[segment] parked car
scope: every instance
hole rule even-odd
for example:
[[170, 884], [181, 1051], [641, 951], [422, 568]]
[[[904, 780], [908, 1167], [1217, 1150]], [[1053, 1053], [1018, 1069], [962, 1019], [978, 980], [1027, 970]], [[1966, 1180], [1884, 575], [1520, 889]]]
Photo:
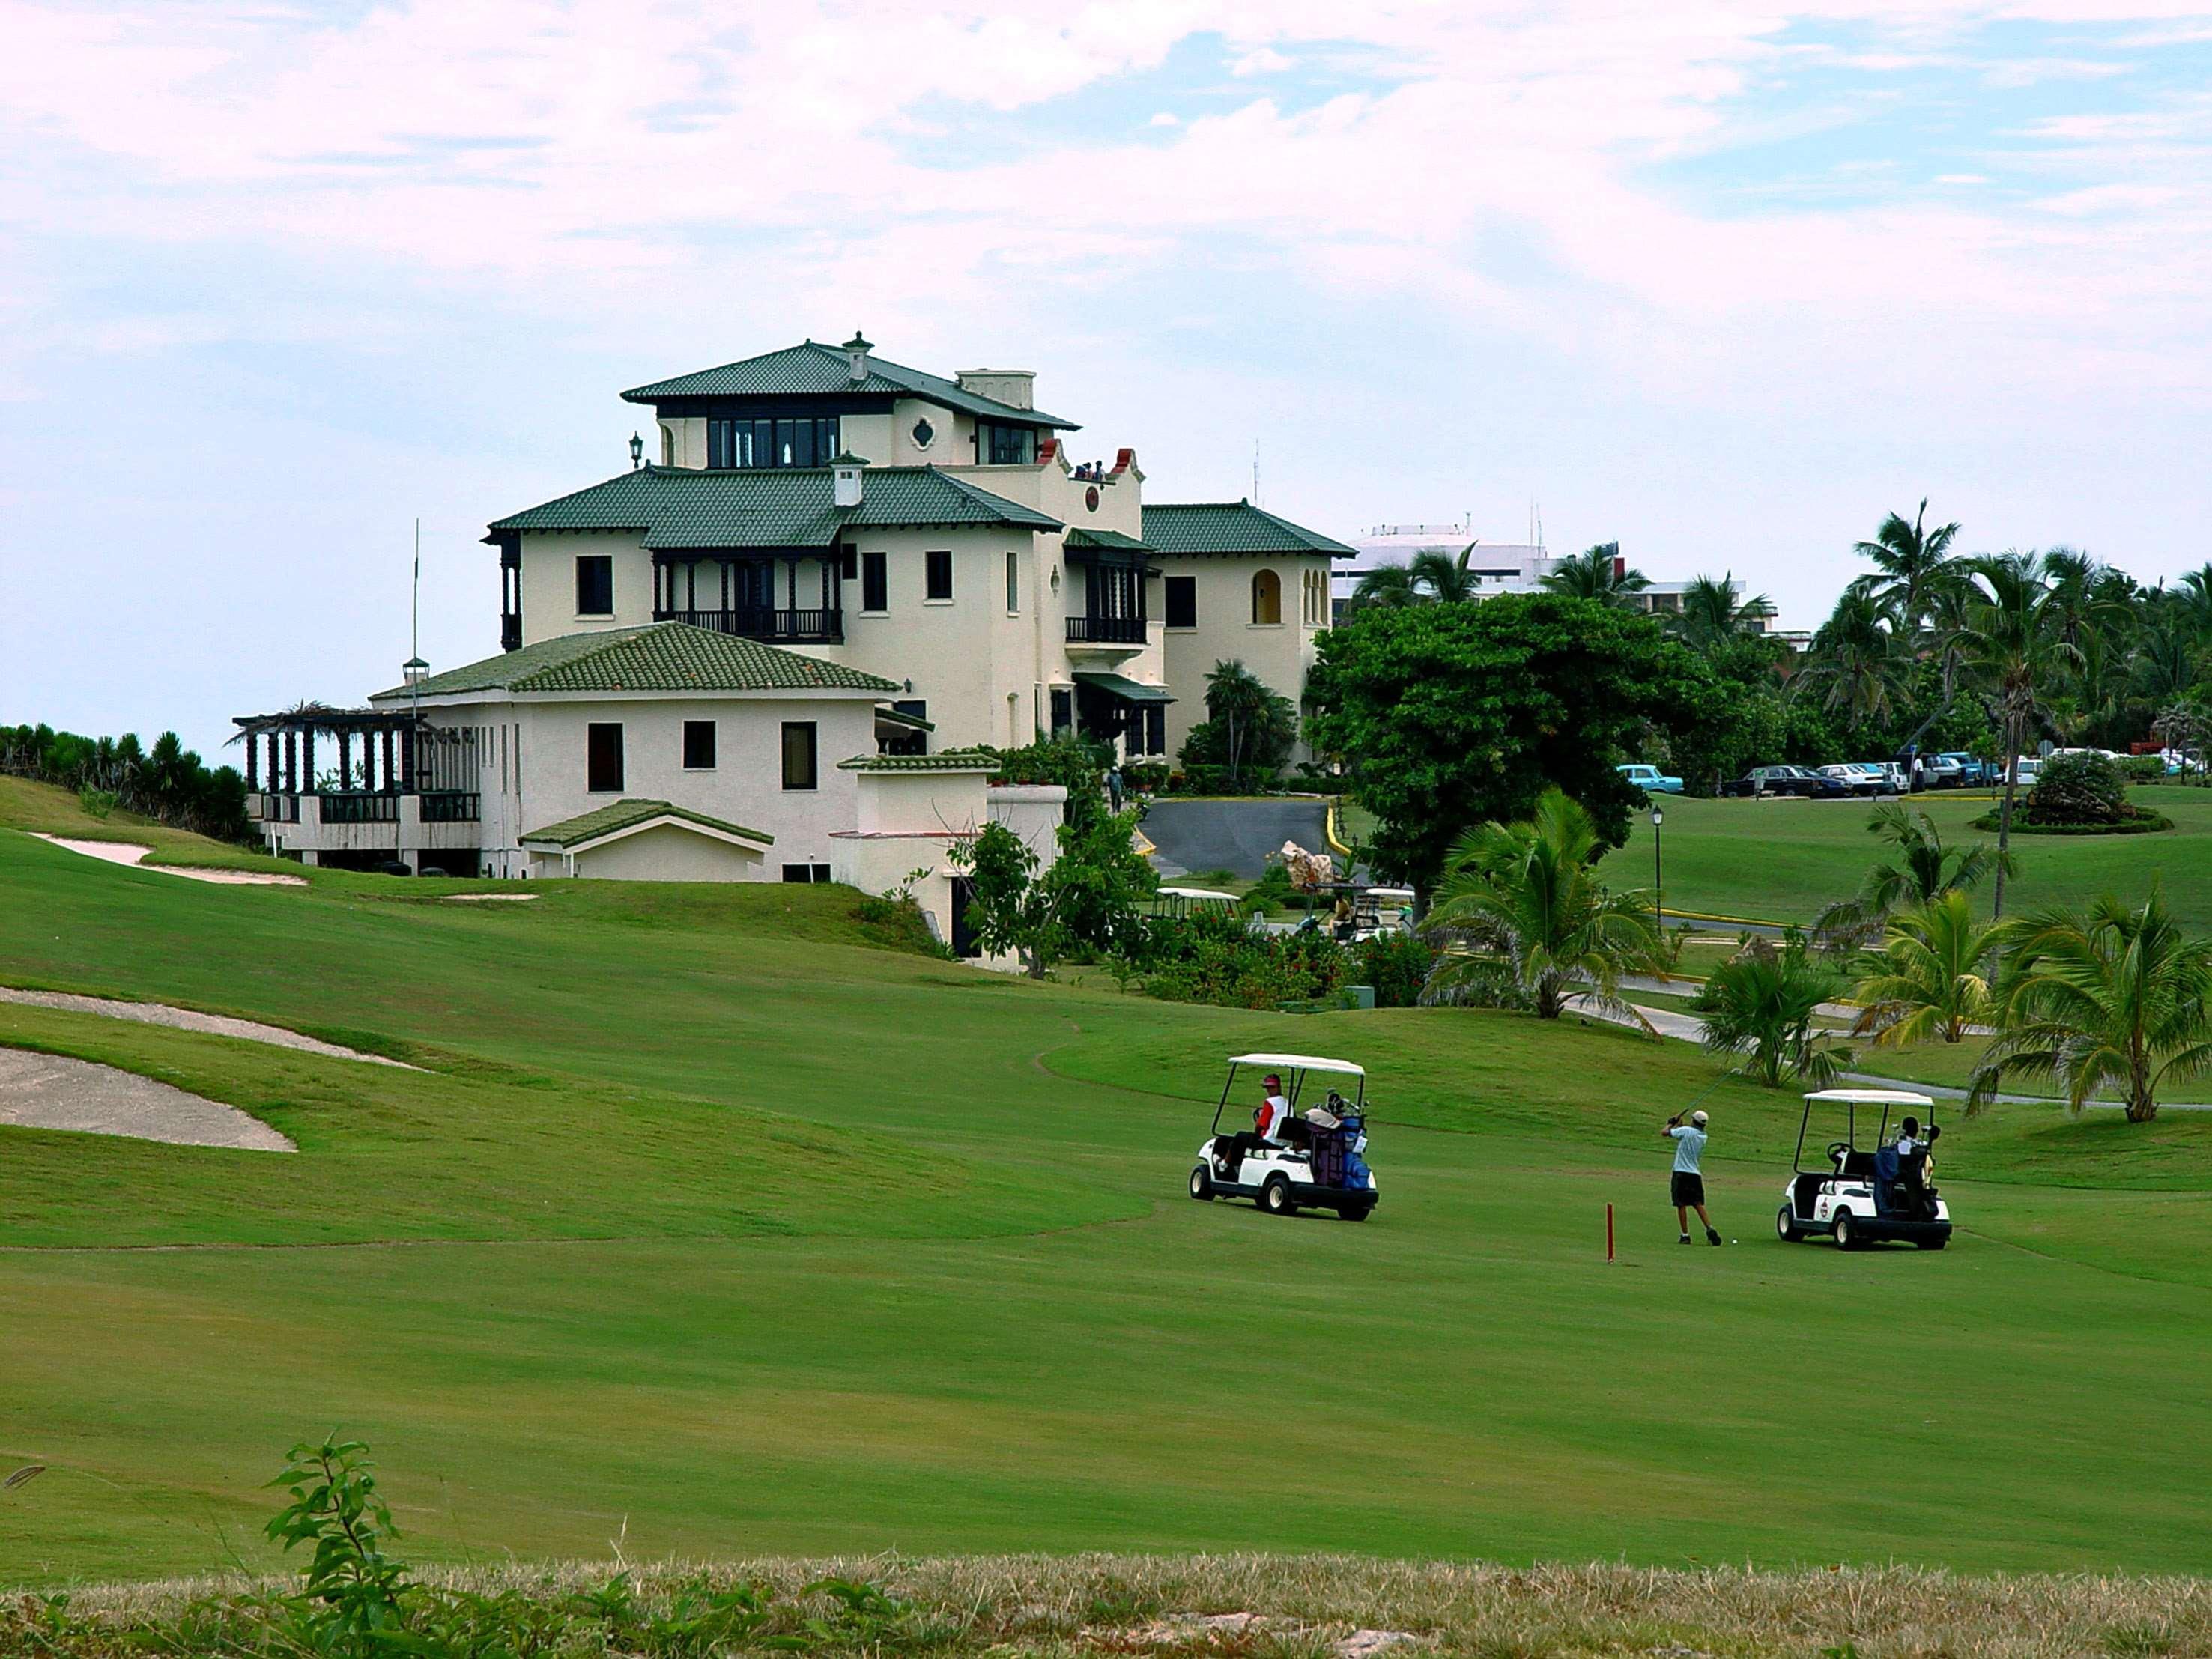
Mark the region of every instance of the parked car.
[[[2014, 775], [2017, 787], [2023, 788], [2031, 787], [2039, 780], [2043, 763], [2039, 757], [2033, 756], [2022, 756], [2018, 760]], [[2002, 767], [1999, 770], [2001, 781]]]
[[1665, 775], [1656, 768], [1647, 764], [1631, 763], [1616, 766], [1616, 770], [1631, 782], [1643, 788], [1647, 794], [1660, 793], [1680, 794], [1684, 787], [1681, 778]]
[[1956, 788], [1962, 786], [1964, 775], [1960, 762], [1954, 757], [1939, 754], [1925, 754], [1917, 757], [1923, 787], [1927, 789]]
[[1960, 772], [1960, 781], [1962, 787], [1984, 787], [1994, 780], [1991, 769], [1984, 762], [1966, 751], [1946, 751], [1934, 758], [1958, 763]]
[[1723, 787], [1723, 794], [1741, 797], [1753, 797], [1762, 794], [1794, 796], [1812, 799], [1840, 799], [1850, 793], [1842, 782], [1803, 767], [1789, 765], [1758, 767]]
[[1832, 778], [1843, 784], [1850, 793], [1869, 798], [1898, 793], [1899, 790], [1887, 769], [1877, 763], [1841, 763], [1819, 768], [1822, 775]]

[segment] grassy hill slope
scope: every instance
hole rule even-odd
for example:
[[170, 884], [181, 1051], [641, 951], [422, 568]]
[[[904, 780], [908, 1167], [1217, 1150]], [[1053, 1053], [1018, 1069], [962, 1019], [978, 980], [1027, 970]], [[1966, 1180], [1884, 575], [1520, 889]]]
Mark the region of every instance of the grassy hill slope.
[[[2211, 1124], [2179, 1115], [2142, 1130], [2013, 1108], [1947, 1137], [1944, 1179], [1969, 1231], [1948, 1254], [1852, 1255], [1771, 1243], [1771, 1216], [1797, 1124], [1795, 1103], [1729, 1080], [1695, 1051], [1606, 1030], [1446, 1010], [1301, 1017], [1200, 1009], [1002, 977], [866, 945], [842, 890], [542, 884], [530, 905], [447, 904], [439, 884], [329, 876], [304, 889], [217, 888], [95, 862], [0, 829], [0, 981], [177, 1000], [368, 1042], [432, 1068], [421, 1075], [81, 1016], [0, 1007], [0, 1037], [158, 1074], [267, 1117], [301, 1146], [289, 1158], [0, 1129], [0, 1328], [9, 1334], [1, 1455], [51, 1468], [0, 1502], [0, 1580], [155, 1574], [265, 1559], [255, 1534], [274, 1454], [337, 1424], [376, 1444], [415, 1546], [430, 1556], [596, 1554], [619, 1534], [631, 1557], [871, 1550], [1284, 1549], [1533, 1559], [1919, 1560], [1984, 1568], [2189, 1567], [2212, 1447], [2141, 1425], [2193, 1422], [2212, 1401], [2197, 1357], [2212, 1334]], [[1342, 1053], [1370, 1064], [1383, 1208], [1366, 1227], [1188, 1201], [1182, 1183], [1230, 1052], [1266, 1047]], [[1696, 1098], [1717, 1116], [1710, 1177], [1732, 1249], [1676, 1247], [1656, 1121]], [[1849, 1501], [1804, 1504], [1802, 1468], [1849, 1448]], [[1623, 1261], [1601, 1260], [1606, 1203], [1619, 1205]]]

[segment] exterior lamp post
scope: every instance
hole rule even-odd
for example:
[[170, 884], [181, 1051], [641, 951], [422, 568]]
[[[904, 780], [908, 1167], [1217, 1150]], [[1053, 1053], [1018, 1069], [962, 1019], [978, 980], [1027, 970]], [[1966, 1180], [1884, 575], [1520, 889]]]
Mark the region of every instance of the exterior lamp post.
[[1663, 812], [1656, 801], [1650, 810], [1650, 822], [1654, 830], [1654, 848], [1656, 908], [1660, 933], [1663, 936], [1664, 922], [1663, 899], [1663, 875], [1662, 856], [1661, 827], [1663, 822]]

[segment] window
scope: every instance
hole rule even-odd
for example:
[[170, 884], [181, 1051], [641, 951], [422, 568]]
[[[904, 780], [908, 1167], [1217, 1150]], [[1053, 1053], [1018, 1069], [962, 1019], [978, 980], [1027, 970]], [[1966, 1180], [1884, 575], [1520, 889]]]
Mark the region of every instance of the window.
[[1016, 550], [1009, 550], [1006, 555], [1006, 605], [1009, 614], [1018, 613], [1019, 610], [1019, 590], [1018, 556]]
[[833, 879], [828, 864], [783, 864], [781, 878], [784, 883], [804, 884], [828, 884]]
[[815, 722], [784, 722], [781, 727], [782, 788], [787, 791], [812, 791], [817, 787], [817, 729]]
[[1164, 623], [1168, 629], [1190, 629], [1197, 626], [1194, 577], [1170, 575], [1164, 578]]
[[1072, 688], [1054, 688], [1050, 694], [1051, 734], [1057, 737], [1067, 732], [1073, 725], [1073, 699]]
[[1262, 569], [1254, 575], [1251, 585], [1251, 622], [1256, 625], [1279, 625], [1281, 619], [1281, 585], [1279, 576], [1273, 569]]
[[928, 601], [950, 601], [953, 597], [952, 552], [944, 550], [931, 550], [925, 554], [926, 567], [925, 599]]
[[614, 612], [612, 557], [603, 556], [578, 556], [575, 560], [576, 613], [580, 616], [607, 616]]
[[861, 554], [862, 607], [864, 612], [884, 612], [888, 608], [887, 556], [882, 552], [865, 552]]
[[709, 719], [684, 721], [682, 734], [682, 765], [684, 770], [712, 770], [716, 769], [716, 723]]
[[840, 562], [840, 574], [842, 580], [848, 581], [857, 580], [859, 574], [859, 556], [855, 549], [847, 546], [841, 550]]
[[620, 722], [592, 722], [586, 726], [587, 792], [598, 793], [619, 793], [624, 787], [623, 727]]
[[1031, 428], [979, 420], [976, 430], [978, 459], [990, 465], [1028, 465], [1036, 461], [1036, 430]]
[[1164, 710], [1159, 704], [1148, 704], [1142, 710], [1142, 726], [1139, 752], [1150, 755], [1162, 755], [1165, 752], [1164, 732]]
[[839, 419], [835, 416], [785, 418], [717, 419], [708, 422], [708, 464], [710, 468], [805, 467], [828, 465], [841, 449]]
[[673, 467], [675, 462], [675, 439], [673, 428], [665, 424], [660, 427], [662, 465]]

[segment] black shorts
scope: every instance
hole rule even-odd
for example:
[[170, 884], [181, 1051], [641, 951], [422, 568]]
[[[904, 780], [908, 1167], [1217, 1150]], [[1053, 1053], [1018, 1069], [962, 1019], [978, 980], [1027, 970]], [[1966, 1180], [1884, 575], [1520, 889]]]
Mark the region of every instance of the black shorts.
[[1701, 1174], [1677, 1170], [1671, 1173], [1671, 1202], [1677, 1206], [1698, 1206], [1705, 1204], [1705, 1197]]

